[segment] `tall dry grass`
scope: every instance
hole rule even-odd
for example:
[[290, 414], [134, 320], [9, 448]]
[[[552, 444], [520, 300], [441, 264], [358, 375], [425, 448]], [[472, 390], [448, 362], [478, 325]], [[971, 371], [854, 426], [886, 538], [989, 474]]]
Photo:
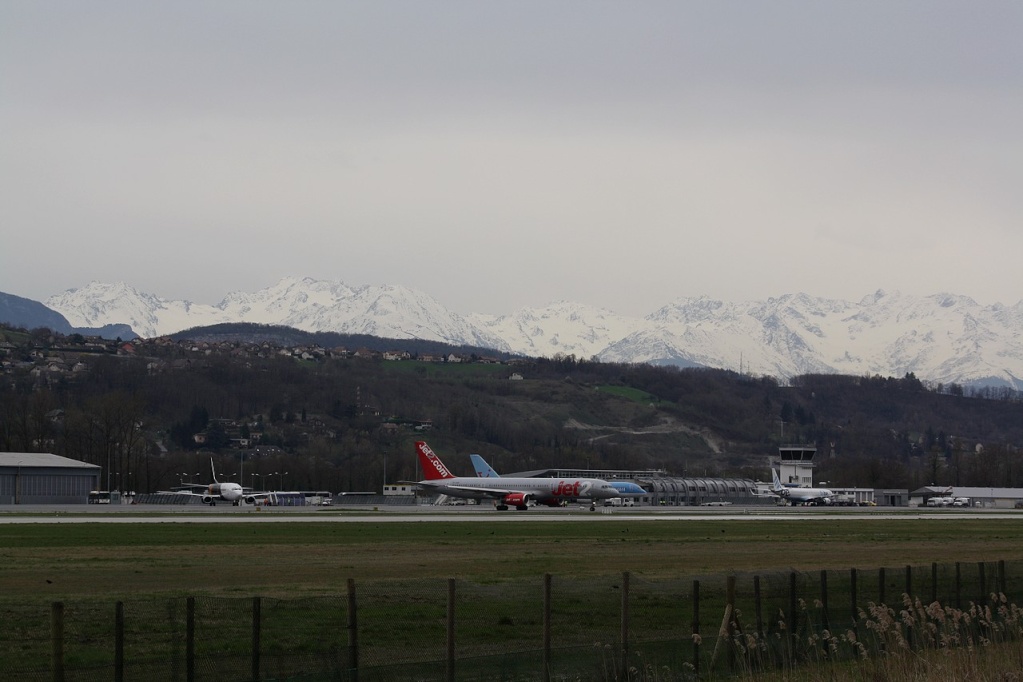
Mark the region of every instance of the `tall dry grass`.
[[[764, 636], [753, 633], [725, 633], [726, 640], [731, 649], [730, 671], [725, 675], [734, 679], [797, 682], [859, 682], [976, 681], [1023, 682], [1023, 609], [1008, 602], [1004, 594], [991, 594], [986, 605], [972, 603], [963, 610], [935, 602], [927, 604], [903, 594], [901, 609], [871, 603], [866, 610], [860, 610], [856, 625], [841, 632], [813, 628], [813, 612], [802, 605], [801, 616], [807, 625], [797, 633], [788, 632], [783, 614], [774, 633]], [[671, 679], [685, 679], [683, 673]], [[669, 679], [654, 677], [640, 679]]]

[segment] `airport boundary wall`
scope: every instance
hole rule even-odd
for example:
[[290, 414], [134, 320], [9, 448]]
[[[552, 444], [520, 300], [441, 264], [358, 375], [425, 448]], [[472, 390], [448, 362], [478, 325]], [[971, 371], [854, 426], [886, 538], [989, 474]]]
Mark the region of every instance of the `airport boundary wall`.
[[651, 580], [629, 573], [581, 578], [542, 575], [535, 580], [486, 583], [459, 580], [347, 581], [336, 596], [289, 599], [202, 596], [103, 603], [57, 602], [42, 606], [0, 602], [0, 680], [76, 681], [171, 680], [331, 680], [359, 682], [454, 680], [694, 680], [750, 675], [762, 670], [828, 665], [898, 650], [917, 650], [1023, 641], [1023, 615], [1015, 605], [1023, 595], [1023, 564], [998, 561], [858, 570], [724, 575]]

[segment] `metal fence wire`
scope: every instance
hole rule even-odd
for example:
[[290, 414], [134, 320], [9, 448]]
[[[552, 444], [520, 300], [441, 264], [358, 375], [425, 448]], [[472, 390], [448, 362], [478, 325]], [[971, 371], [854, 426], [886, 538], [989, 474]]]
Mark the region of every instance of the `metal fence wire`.
[[0, 680], [76, 682], [139, 680], [334, 680], [346, 682], [456, 680], [684, 680], [755, 674], [760, 671], [848, 661], [895, 650], [976, 646], [1023, 640], [1023, 613], [1013, 605], [1023, 593], [1023, 563], [979, 562], [854, 570], [701, 576], [653, 580], [628, 573], [581, 578], [544, 575], [537, 579], [484, 582], [453, 579], [349, 582], [345, 594], [295, 599], [202, 596], [107, 603], [91, 602], [22, 603], [0, 600]]

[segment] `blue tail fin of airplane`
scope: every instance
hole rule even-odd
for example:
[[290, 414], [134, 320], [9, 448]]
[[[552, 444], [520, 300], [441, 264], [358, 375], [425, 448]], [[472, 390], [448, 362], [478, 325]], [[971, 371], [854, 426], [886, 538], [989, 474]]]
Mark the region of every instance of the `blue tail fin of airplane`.
[[470, 458], [477, 476], [483, 478], [499, 478], [499, 474], [478, 454], [470, 454]]

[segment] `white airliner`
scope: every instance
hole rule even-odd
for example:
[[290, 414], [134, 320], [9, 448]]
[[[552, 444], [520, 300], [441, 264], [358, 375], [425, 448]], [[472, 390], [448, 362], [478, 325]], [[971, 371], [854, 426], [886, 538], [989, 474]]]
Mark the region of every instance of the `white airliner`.
[[793, 486], [787, 486], [782, 484], [776, 470], [772, 468], [773, 486], [773, 492], [778, 496], [789, 501], [793, 505], [805, 504], [818, 505], [830, 505], [834, 494], [831, 490], [824, 488], [812, 488]]
[[[637, 484], [630, 481], [619, 481], [613, 480], [608, 482], [618, 493], [621, 496], [626, 496], [645, 495], [649, 493]], [[470, 454], [470, 458], [472, 462], [477, 476], [481, 478], [500, 478], [500, 476], [479, 454]]]
[[205, 485], [201, 484], [186, 484], [190, 487], [203, 490], [204, 492], [181, 492], [177, 494], [201, 496], [203, 504], [214, 506], [218, 500], [228, 501], [237, 507], [243, 498], [252, 503], [251, 494], [247, 498], [242, 485], [231, 482], [218, 483], [212, 458], [211, 459], [211, 471], [213, 483]]
[[423, 440], [415, 443], [418, 457], [423, 467], [425, 479], [416, 483], [420, 488], [435, 493], [464, 498], [493, 500], [497, 510], [507, 510], [511, 505], [520, 510], [527, 510], [530, 503], [558, 506], [570, 500], [590, 499], [591, 509], [595, 509], [595, 500], [618, 497], [622, 495], [606, 481], [588, 478], [537, 478], [521, 477], [491, 479], [476, 477], [455, 477]]

